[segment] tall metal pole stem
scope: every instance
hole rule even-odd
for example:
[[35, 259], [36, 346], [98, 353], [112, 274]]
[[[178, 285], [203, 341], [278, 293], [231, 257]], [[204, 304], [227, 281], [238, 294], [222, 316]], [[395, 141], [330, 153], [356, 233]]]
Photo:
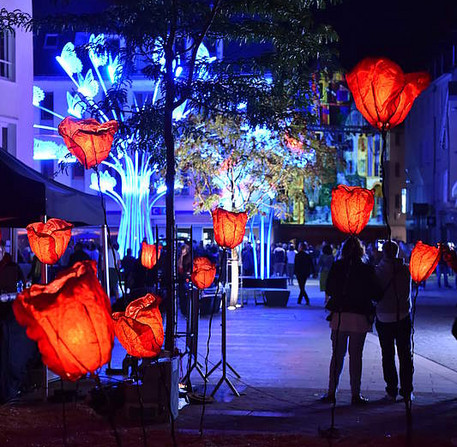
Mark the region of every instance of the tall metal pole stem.
[[387, 234], [387, 238], [390, 242], [391, 238], [391, 228], [389, 222], [388, 210], [389, 204], [388, 196], [386, 190], [386, 185], [387, 176], [385, 162], [386, 164], [387, 150], [387, 143], [386, 139], [387, 133], [386, 129], [383, 129], [381, 133], [382, 137], [381, 165], [381, 169], [382, 183], [381, 181], [383, 200], [383, 216], [386, 226]]
[[109, 270], [108, 249], [109, 251], [108, 242], [108, 228], [106, 224], [105, 223], [102, 227], [103, 246], [104, 266], [104, 274], [105, 290], [108, 297], [110, 297], [110, 289], [109, 274]]

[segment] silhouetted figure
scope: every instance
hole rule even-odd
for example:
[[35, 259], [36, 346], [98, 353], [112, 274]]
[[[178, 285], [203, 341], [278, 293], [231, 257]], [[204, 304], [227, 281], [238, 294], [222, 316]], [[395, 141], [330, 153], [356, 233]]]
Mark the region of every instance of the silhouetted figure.
[[91, 260], [90, 256], [84, 251], [82, 243], [76, 243], [74, 247], [74, 252], [70, 255], [69, 260], [68, 267], [72, 267], [76, 262], [86, 261], [87, 260]]
[[352, 405], [365, 404], [368, 400], [360, 395], [362, 367], [362, 353], [367, 332], [371, 330], [374, 317], [374, 308], [373, 301], [380, 299], [381, 293], [373, 266], [364, 263], [364, 249], [359, 239], [351, 236], [343, 245], [341, 253], [341, 259], [333, 263], [328, 276], [326, 290], [330, 298], [326, 307], [331, 313], [330, 320], [332, 347], [332, 356], [330, 365], [328, 393], [321, 400], [328, 402], [334, 402], [340, 376], [343, 366], [346, 353], [349, 348], [350, 366], [349, 364], [352, 399]]
[[297, 279], [300, 290], [297, 302], [299, 304], [301, 304], [303, 298], [305, 299], [306, 305], [310, 305], [310, 301], [307, 293], [305, 289], [306, 282], [308, 278], [314, 271], [312, 259], [310, 255], [305, 251], [305, 247], [303, 243], [300, 243], [298, 247], [298, 252], [295, 257], [294, 264], [294, 272]]
[[[386, 241], [382, 249], [383, 256], [376, 269], [376, 275], [383, 292], [381, 300], [376, 305], [376, 327], [382, 352], [382, 362], [384, 379], [386, 383], [386, 399], [392, 401], [396, 400], [398, 393], [406, 399], [410, 399], [413, 388], [413, 364], [411, 355], [410, 278], [409, 270], [402, 259], [397, 258], [398, 246], [394, 241]], [[398, 377], [395, 362], [395, 346], [396, 344], [400, 370], [400, 391], [398, 387]]]

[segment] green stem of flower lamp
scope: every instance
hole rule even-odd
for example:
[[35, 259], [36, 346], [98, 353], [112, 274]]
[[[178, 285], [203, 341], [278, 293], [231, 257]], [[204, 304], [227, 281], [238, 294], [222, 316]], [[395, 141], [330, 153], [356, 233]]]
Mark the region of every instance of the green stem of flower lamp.
[[391, 228], [389, 223], [388, 214], [388, 199], [385, 186], [386, 178], [386, 166], [385, 168], [387, 143], [386, 139], [387, 133], [386, 129], [383, 129], [381, 133], [382, 137], [381, 165], [381, 177], [382, 177], [381, 181], [383, 200], [383, 218], [385, 222], [386, 226], [387, 234], [387, 238], [390, 242], [391, 238]]

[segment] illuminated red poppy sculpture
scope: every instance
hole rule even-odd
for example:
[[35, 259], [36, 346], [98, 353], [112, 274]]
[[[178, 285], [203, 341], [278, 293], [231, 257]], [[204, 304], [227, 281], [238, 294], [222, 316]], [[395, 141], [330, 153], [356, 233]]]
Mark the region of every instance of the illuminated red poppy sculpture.
[[45, 264], [55, 264], [61, 257], [67, 248], [71, 237], [71, 233], [73, 225], [61, 219], [51, 218], [46, 223], [38, 222], [30, 224], [26, 227], [28, 239], [31, 249], [41, 262]]
[[374, 195], [373, 191], [360, 187], [343, 185], [339, 185], [332, 190], [331, 208], [332, 224], [342, 232], [353, 235], [357, 235], [364, 229], [368, 222], [374, 206]]
[[205, 289], [211, 286], [214, 280], [216, 273], [216, 266], [206, 257], [196, 257], [193, 262], [193, 270], [191, 276], [191, 280], [194, 285], [199, 289]]
[[59, 133], [62, 137], [70, 153], [74, 155], [83, 166], [88, 169], [96, 166], [106, 159], [110, 153], [115, 133], [117, 132], [119, 126], [117, 121], [113, 120], [101, 124], [94, 119], [76, 119], [71, 117], [67, 117], [59, 124], [58, 129]]
[[246, 226], [248, 217], [246, 212], [241, 212], [239, 213], [227, 211], [221, 208], [216, 208], [212, 213], [214, 231], [216, 243], [220, 246], [224, 248], [232, 249], [238, 246], [242, 241], [245, 234]]
[[143, 266], [149, 269], [153, 269], [161, 255], [162, 248], [160, 245], [157, 253], [157, 248], [155, 244], [148, 244], [143, 241], [141, 251], [141, 262]]
[[164, 332], [162, 318], [159, 308], [160, 298], [153, 294], [147, 294], [146, 296], [136, 299], [129, 304], [124, 312], [117, 312], [112, 315], [116, 336], [129, 355], [137, 357], [155, 357], [160, 353], [162, 345], [164, 341]]
[[372, 126], [382, 131], [386, 131], [401, 123], [406, 117], [410, 110], [414, 101], [422, 91], [426, 89], [430, 83], [430, 76], [425, 72], [405, 74], [399, 65], [386, 58], [367, 58], [359, 62], [353, 70], [346, 75], [347, 84], [353, 96], [357, 108]]
[[18, 323], [26, 327], [26, 332], [29, 338], [37, 342], [44, 363], [63, 379], [74, 381], [88, 373], [93, 373], [110, 360], [114, 337], [114, 330], [111, 315], [111, 308], [109, 299], [98, 281], [95, 261], [76, 262], [73, 267], [57, 275], [54, 281], [46, 285], [34, 285], [20, 293], [13, 303], [13, 310]]
[[417, 283], [420, 283], [428, 278], [434, 271], [440, 259], [441, 253], [440, 247], [436, 247], [425, 244], [420, 241], [418, 241], [412, 251], [410, 261], [409, 268], [412, 280]]

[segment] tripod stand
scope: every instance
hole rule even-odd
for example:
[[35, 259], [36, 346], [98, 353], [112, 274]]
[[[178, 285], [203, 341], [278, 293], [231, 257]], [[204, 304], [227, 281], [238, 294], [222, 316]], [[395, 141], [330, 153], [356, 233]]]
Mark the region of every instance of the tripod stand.
[[227, 251], [224, 247], [222, 258], [221, 267], [222, 296], [221, 297], [222, 312], [221, 317], [221, 349], [222, 359], [207, 373], [206, 379], [222, 365], [222, 376], [210, 396], [213, 396], [225, 381], [229, 387], [236, 396], [240, 398], [240, 394], [227, 376], [227, 367], [235, 374], [237, 378], [241, 377], [237, 372], [227, 361], [226, 342], [227, 330], [227, 303], [226, 280]]
[[188, 357], [189, 363], [188, 369], [182, 381], [189, 388], [191, 388], [191, 382], [190, 380], [191, 372], [195, 369], [204, 380], [206, 382], [207, 380], [202, 369], [204, 367], [197, 361], [198, 339], [198, 329], [199, 307], [199, 299], [200, 291], [192, 290], [188, 308], [187, 334], [187, 338], [186, 342], [188, 351]]

